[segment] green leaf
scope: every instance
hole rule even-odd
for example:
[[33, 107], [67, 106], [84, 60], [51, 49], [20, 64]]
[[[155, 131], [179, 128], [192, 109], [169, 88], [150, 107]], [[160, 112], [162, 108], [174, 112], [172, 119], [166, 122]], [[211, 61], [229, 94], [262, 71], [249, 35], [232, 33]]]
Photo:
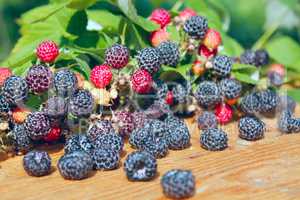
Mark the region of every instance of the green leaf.
[[97, 2], [97, 0], [71, 0], [72, 1], [68, 4], [68, 8], [69, 7], [74, 9], [83, 10], [91, 6]]
[[300, 58], [300, 47], [298, 43], [289, 37], [285, 36], [274, 39], [267, 44], [266, 47], [270, 55], [273, 59], [289, 68], [299, 68]]
[[223, 48], [220, 52], [220, 54], [224, 54], [230, 56], [238, 56], [244, 52], [243, 47], [236, 41], [232, 38], [226, 35], [227, 34], [222, 34], [222, 41], [224, 49]]
[[118, 30], [122, 17], [117, 15], [115, 15], [107, 11], [103, 10], [92, 10], [87, 12], [89, 20], [91, 20], [97, 23], [105, 30], [107, 30], [111, 32], [115, 32]]
[[45, 40], [52, 40], [59, 44], [62, 37], [72, 38], [73, 36], [69, 33], [65, 32], [69, 22], [75, 11], [70, 9], [65, 8], [51, 16], [46, 20], [42, 22], [38, 22], [33, 24], [26, 24], [21, 27], [21, 32], [22, 36], [17, 43], [13, 49], [11, 54], [6, 61], [9, 67], [14, 68], [22, 67], [25, 64], [32, 60], [36, 46], [41, 42]]
[[191, 64], [186, 64], [188, 65], [183, 65], [176, 68], [167, 66], [163, 66], [162, 68], [161, 77], [166, 76], [166, 72], [168, 74], [177, 73], [185, 79], [187, 80], [189, 78], [188, 76], [188, 72], [191, 68]]
[[80, 57], [76, 57], [74, 58], [75, 60], [78, 64], [78, 66], [74, 66], [73, 68], [77, 71], [78, 71], [85, 76], [86, 79], [88, 79], [90, 75], [91, 69], [86, 61], [80, 58]]
[[179, 32], [174, 25], [171, 25], [167, 26], [167, 31], [170, 35], [170, 40], [173, 41], [178, 42], [179, 44], [180, 40], [180, 36]]
[[295, 100], [295, 101], [300, 102], [300, 89], [289, 89], [291, 90], [287, 90], [287, 94]]
[[87, 13], [84, 11], [77, 11], [72, 17], [69, 22], [67, 29], [67, 33], [68, 32], [74, 35], [81, 36], [86, 30], [86, 28], [88, 21]]
[[136, 9], [133, 4], [131, 0], [117, 0], [117, 4], [118, 6], [125, 15], [134, 23], [138, 25], [145, 30], [149, 32], [151, 32], [157, 30], [159, 27], [160, 26], [138, 15]]
[[258, 82], [259, 81], [257, 81], [253, 79], [252, 79], [250, 75], [246, 73], [234, 72], [232, 72], [233, 76], [238, 80], [242, 82], [256, 85]]
[[256, 71], [257, 69], [255, 66], [251, 65], [236, 63], [234, 63], [232, 69], [232, 70], [236, 71], [240, 71], [247, 70]]

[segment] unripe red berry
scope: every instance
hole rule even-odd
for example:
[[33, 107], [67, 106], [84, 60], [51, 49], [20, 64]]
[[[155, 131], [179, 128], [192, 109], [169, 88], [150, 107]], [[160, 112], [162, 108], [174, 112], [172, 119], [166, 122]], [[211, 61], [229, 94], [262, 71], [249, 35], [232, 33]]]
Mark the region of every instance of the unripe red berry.
[[220, 124], [225, 124], [231, 121], [231, 120], [233, 116], [233, 109], [228, 105], [224, 103], [221, 103], [217, 105], [215, 109], [215, 114], [217, 119]]
[[96, 86], [94, 87], [100, 88], [104, 88], [108, 85], [109, 85], [112, 79], [113, 75], [109, 66], [105, 65], [98, 65], [100, 66], [95, 66], [92, 71], [90, 77], [91, 82]]
[[174, 101], [174, 96], [172, 91], [168, 91], [166, 95], [165, 100], [168, 105], [173, 105]]
[[153, 84], [153, 80], [151, 75], [148, 71], [140, 69], [141, 70], [138, 70], [132, 75], [131, 80], [132, 87], [135, 92], [141, 94], [145, 94], [149, 92], [150, 92], [151, 89]]
[[184, 22], [190, 18], [190, 17], [194, 16], [198, 15], [197, 14], [193, 9], [187, 8], [185, 9], [179, 13], [179, 15], [180, 19]]
[[216, 49], [211, 50], [209, 49], [204, 45], [200, 45], [198, 52], [198, 54], [208, 59], [214, 57], [218, 52], [218, 50]]
[[44, 141], [48, 142], [52, 142], [56, 141], [60, 138], [61, 134], [61, 129], [59, 128], [52, 128], [50, 132], [43, 138], [44, 140]]
[[56, 43], [52, 41], [47, 40], [39, 44], [36, 50], [36, 54], [39, 59], [43, 62], [50, 63], [54, 62], [57, 57], [58, 57], [59, 53], [59, 49]]
[[203, 41], [203, 43], [207, 48], [212, 50], [217, 49], [220, 44], [222, 43], [222, 39], [220, 33], [217, 31], [213, 29], [208, 29], [208, 30]]
[[158, 24], [163, 28], [168, 24], [171, 22], [171, 16], [169, 12], [167, 10], [159, 8], [160, 9], [155, 9], [151, 14], [149, 18], [152, 21]]
[[0, 67], [0, 87], [2, 87], [6, 79], [12, 75], [12, 71], [8, 68], [2, 67], [4, 68]]
[[205, 72], [205, 67], [202, 61], [198, 60], [197, 60], [193, 63], [192, 68], [193, 75], [194, 74], [200, 76]]
[[160, 29], [151, 33], [150, 39], [152, 46], [156, 47], [163, 42], [165, 42], [169, 40], [170, 39], [170, 35], [169, 34], [166, 30], [166, 27], [162, 29]]

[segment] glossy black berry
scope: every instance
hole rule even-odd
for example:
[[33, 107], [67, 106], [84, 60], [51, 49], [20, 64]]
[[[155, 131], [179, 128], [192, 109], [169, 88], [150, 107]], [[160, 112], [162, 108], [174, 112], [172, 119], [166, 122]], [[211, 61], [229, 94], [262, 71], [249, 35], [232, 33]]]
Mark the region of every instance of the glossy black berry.
[[43, 176], [50, 174], [51, 170], [51, 159], [48, 153], [44, 151], [30, 151], [32, 152], [28, 152], [23, 158], [23, 166], [25, 170], [29, 175], [38, 177]]
[[156, 176], [157, 172], [157, 163], [155, 158], [150, 154], [144, 151], [138, 151], [130, 154], [127, 157], [124, 164], [124, 169], [126, 173], [127, 178], [132, 181], [147, 181], [152, 179]]
[[143, 69], [147, 70], [150, 74], [154, 74], [155, 73], [160, 69], [162, 62], [160, 55], [157, 49], [153, 48], [147, 47], [138, 52], [137, 56], [136, 57], [137, 60], [140, 68]]
[[220, 102], [221, 98], [221, 96], [219, 88], [216, 83], [215, 83], [212, 81], [204, 81], [200, 83], [194, 94], [195, 97], [200, 106], [204, 107], [205, 108], [213, 107]]
[[300, 132], [300, 119], [293, 116], [292, 111], [288, 110], [284, 110], [280, 115], [278, 121], [278, 129], [283, 133], [288, 133], [286, 134], [292, 133], [296, 133]]
[[9, 102], [7, 101], [5, 97], [1, 94], [0, 95], [0, 116], [6, 116], [11, 109], [10, 108]]
[[92, 154], [92, 158], [94, 163], [94, 168], [98, 170], [110, 170], [115, 169], [119, 166], [120, 158], [119, 152], [115, 151], [114, 150], [105, 148], [106, 149], [98, 148], [94, 150]]
[[120, 135], [113, 132], [110, 132], [112, 133], [98, 135], [93, 142], [94, 145], [96, 149], [99, 148], [106, 149], [110, 149], [114, 151], [119, 153], [120, 152], [123, 150], [124, 143], [122, 138]]
[[54, 76], [54, 87], [58, 95], [59, 96], [68, 97], [70, 96], [77, 90], [78, 84], [77, 78], [73, 72], [67, 69], [63, 69], [58, 71], [57, 71]]
[[2, 89], [2, 94], [10, 104], [14, 105], [21, 104], [27, 99], [28, 95], [28, 90], [29, 92], [28, 86], [26, 82], [22, 77], [16, 76], [13, 75], [6, 79]]
[[212, 112], [204, 111], [204, 112], [200, 114], [197, 120], [198, 126], [198, 128], [204, 130], [210, 128], [217, 128], [218, 124], [217, 118], [216, 117], [214, 113]]
[[255, 53], [255, 65], [258, 66], [263, 66], [269, 64], [269, 56], [268, 52], [264, 49], [259, 49], [261, 50], [257, 50]]
[[183, 29], [190, 37], [198, 39], [203, 39], [208, 29], [208, 22], [206, 18], [201, 16], [191, 16], [184, 24]]
[[240, 61], [242, 64], [255, 65], [256, 65], [256, 53], [254, 51], [250, 50], [246, 50], [240, 57]]
[[239, 137], [246, 140], [253, 141], [258, 140], [264, 137], [265, 127], [265, 123], [256, 117], [250, 116], [252, 117], [247, 116], [240, 119], [238, 124], [239, 132]]
[[157, 48], [158, 52], [159, 52], [162, 62], [162, 64], [170, 66], [175, 67], [177, 66], [180, 60], [180, 53], [178, 44], [177, 44], [173, 42], [168, 41], [166, 42], [162, 42]]
[[91, 155], [94, 149], [93, 145], [87, 136], [88, 135], [82, 134], [75, 134], [73, 135], [67, 139], [64, 148], [64, 150], [66, 154], [77, 151], [82, 151], [87, 153]]
[[70, 100], [69, 106], [69, 110], [71, 113], [72, 114], [77, 117], [88, 117], [93, 112], [94, 106], [94, 99], [91, 93], [87, 90], [77, 90], [72, 96]]
[[24, 123], [25, 128], [29, 135], [33, 140], [38, 140], [42, 138], [48, 134], [51, 128], [50, 125], [50, 121], [48, 117], [42, 112], [33, 112], [28, 115]]
[[212, 69], [214, 74], [221, 77], [224, 77], [230, 74], [232, 68], [233, 62], [231, 58], [227, 56], [223, 55], [219, 55], [215, 57], [212, 64]]
[[254, 114], [260, 111], [261, 109], [261, 103], [258, 95], [257, 92], [252, 92], [242, 97], [240, 104], [240, 107], [242, 111], [246, 114]]
[[258, 96], [260, 103], [261, 101], [260, 111], [263, 113], [271, 113], [275, 111], [279, 102], [279, 98], [276, 92], [268, 89], [266, 90], [265, 90], [258, 92]]
[[73, 180], [80, 180], [88, 177], [90, 174], [93, 168], [93, 161], [89, 154], [86, 153], [82, 151], [74, 151], [74, 152], [63, 155], [59, 160], [57, 166], [62, 177], [66, 179]]
[[228, 138], [226, 133], [222, 130], [221, 129], [209, 128], [210, 129], [203, 130], [200, 136], [200, 143], [203, 148], [210, 151], [220, 151], [226, 149], [228, 146]]
[[187, 170], [176, 169], [172, 169], [164, 174], [160, 182], [163, 190], [163, 193], [168, 197], [174, 199], [179, 199], [188, 198], [193, 196], [195, 192], [195, 178], [192, 173], [191, 171]]
[[112, 67], [112, 68], [119, 69], [124, 67], [128, 64], [130, 55], [129, 56], [129, 51], [127, 47], [119, 44], [115, 44], [113, 45], [105, 51], [105, 63]]
[[241, 94], [242, 90], [242, 86], [240, 82], [234, 79], [229, 78], [225, 78], [220, 81], [219, 86], [221, 93], [226, 99], [233, 99], [238, 98]]
[[68, 106], [66, 101], [64, 98], [56, 96], [52, 96], [54, 97], [50, 97], [46, 102], [43, 107], [43, 111], [48, 117], [53, 118], [60, 118], [66, 116], [68, 112]]
[[187, 102], [188, 98], [191, 93], [191, 88], [192, 88], [190, 84], [188, 83], [184, 83], [186, 84], [176, 84], [176, 85], [172, 90], [173, 97], [176, 102], [180, 104]]
[[108, 134], [115, 131], [112, 125], [111, 121], [107, 120], [98, 120], [92, 124], [87, 132], [88, 137], [93, 141], [100, 135], [104, 134]]
[[15, 125], [11, 133], [11, 138], [12, 136], [14, 150], [17, 152], [26, 152], [30, 150], [33, 146], [33, 145], [32, 141], [27, 132], [23, 124], [15, 124]]

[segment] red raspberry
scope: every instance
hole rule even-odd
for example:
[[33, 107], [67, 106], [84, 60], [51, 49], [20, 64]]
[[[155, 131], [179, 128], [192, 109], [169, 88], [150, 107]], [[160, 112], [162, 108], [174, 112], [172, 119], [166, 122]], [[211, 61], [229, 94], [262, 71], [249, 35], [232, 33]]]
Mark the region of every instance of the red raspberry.
[[198, 14], [193, 10], [189, 8], [187, 8], [185, 9], [179, 13], [179, 15], [180, 19], [184, 22], [190, 18], [190, 17], [195, 16]]
[[44, 62], [49, 63], [54, 62], [55, 60], [59, 54], [59, 48], [55, 42], [47, 40], [39, 44], [36, 50], [36, 54], [39, 59]]
[[225, 103], [220, 103], [222, 104], [218, 104], [215, 109], [215, 114], [217, 119], [220, 124], [225, 124], [231, 121], [231, 120], [233, 116], [233, 110], [229, 105]]
[[204, 45], [200, 45], [198, 52], [199, 55], [203, 56], [208, 59], [214, 57], [218, 52], [218, 50], [216, 49], [211, 50], [209, 49]]
[[202, 61], [198, 60], [197, 60], [193, 63], [192, 68], [192, 72], [196, 75], [201, 76], [205, 71], [205, 67]]
[[12, 75], [12, 71], [8, 68], [0, 67], [0, 87], [2, 87], [6, 79]]
[[59, 128], [52, 128], [48, 134], [43, 138], [44, 140], [44, 141], [48, 142], [52, 142], [56, 141], [60, 138], [61, 134], [61, 129]]
[[212, 49], [217, 49], [220, 44], [222, 43], [222, 39], [220, 33], [217, 31], [213, 29], [208, 29], [208, 30], [203, 41], [203, 44], [209, 49], [214, 50]]
[[160, 9], [155, 9], [151, 14], [149, 18], [152, 21], [158, 24], [163, 28], [168, 24], [171, 22], [171, 16], [169, 12], [167, 10], [159, 8]]
[[135, 92], [141, 94], [145, 94], [149, 92], [150, 92], [151, 88], [152, 88], [153, 80], [151, 75], [148, 71], [141, 69], [139, 69], [132, 75], [131, 80], [132, 87]]
[[172, 93], [172, 91], [168, 91], [165, 98], [165, 102], [169, 105], [173, 105], [174, 101], [173, 91]]
[[152, 46], [156, 47], [163, 42], [168, 41], [170, 39], [170, 35], [169, 34], [166, 30], [166, 26], [165, 28], [155, 31], [151, 33], [150, 39]]
[[94, 87], [100, 88], [104, 88], [108, 85], [109, 85], [112, 79], [113, 74], [112, 73], [110, 67], [106, 65], [102, 65], [98, 66], [95, 66], [92, 71], [90, 77], [91, 82], [96, 86]]

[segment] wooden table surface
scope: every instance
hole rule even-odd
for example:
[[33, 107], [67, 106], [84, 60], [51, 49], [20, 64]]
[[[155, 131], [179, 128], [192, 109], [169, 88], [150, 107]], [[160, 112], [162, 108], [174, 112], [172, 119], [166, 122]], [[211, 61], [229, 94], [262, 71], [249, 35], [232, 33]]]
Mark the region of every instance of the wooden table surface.
[[[232, 123], [222, 128], [229, 134], [229, 148], [221, 152], [210, 152], [201, 148], [199, 144], [199, 131], [191, 119], [187, 121], [190, 125], [189, 128], [192, 134], [192, 146], [186, 150], [180, 151], [170, 151], [169, 155], [165, 158], [158, 160], [158, 170], [160, 176], [172, 168], [191, 169], [196, 178], [196, 195], [191, 199], [199, 199], [203, 200], [212, 199], [226, 199], [230, 200], [239, 199], [271, 199], [273, 200], [300, 199], [300, 134], [282, 135], [277, 131], [275, 119], [264, 119], [267, 125], [267, 130], [265, 138], [256, 142], [248, 142], [238, 139], [238, 132], [236, 123]], [[63, 180], [55, 166], [52, 174], [48, 176], [37, 178], [28, 176], [24, 171], [22, 167], [22, 155], [0, 162], [0, 200], [21, 200], [51, 199], [55, 200], [62, 199], [66, 200], [71, 199], [89, 200], [93, 199], [104, 200], [132, 200], [136, 199], [147, 200], [161, 200], [166, 199], [163, 194], [159, 182], [161, 176], [150, 182], [128, 182], [122, 167], [113, 171], [99, 171], [94, 173], [90, 178], [80, 181], [73, 181]], [[51, 155], [53, 162], [54, 167], [62, 153], [62, 148], [47, 147]], [[122, 158], [123, 163], [127, 153], [132, 151], [127, 143], [126, 150]]]

